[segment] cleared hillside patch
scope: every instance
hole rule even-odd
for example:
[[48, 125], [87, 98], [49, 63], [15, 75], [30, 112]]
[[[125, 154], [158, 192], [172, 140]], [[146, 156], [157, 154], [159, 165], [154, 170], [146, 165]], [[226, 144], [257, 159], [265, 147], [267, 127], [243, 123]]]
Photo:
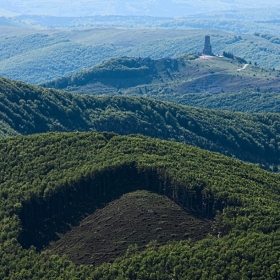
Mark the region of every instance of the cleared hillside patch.
[[212, 222], [205, 219], [198, 218], [185, 212], [181, 207], [165, 196], [160, 195], [146, 191], [136, 191], [124, 195], [120, 198], [110, 203], [103, 208], [97, 210], [82, 221], [78, 226], [73, 228], [64, 235], [60, 235], [60, 239], [47, 247], [53, 253], [61, 255], [66, 254], [68, 258], [77, 264], [93, 264], [97, 265], [104, 262], [110, 262], [117, 257], [124, 255], [129, 246], [136, 244], [140, 250], [144, 250], [151, 241], [156, 241], [158, 246], [162, 245], [170, 241], [186, 240], [190, 238], [194, 241], [201, 239], [209, 233], [214, 233], [211, 227]]

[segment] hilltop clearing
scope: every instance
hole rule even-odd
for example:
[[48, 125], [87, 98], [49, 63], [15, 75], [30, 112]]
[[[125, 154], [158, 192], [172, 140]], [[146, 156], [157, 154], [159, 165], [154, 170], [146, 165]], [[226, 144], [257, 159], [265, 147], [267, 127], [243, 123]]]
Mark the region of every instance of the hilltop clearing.
[[196, 217], [187, 213], [179, 206], [171, 200], [164, 196], [144, 191], [137, 191], [122, 196], [121, 198], [110, 203], [105, 207], [97, 210], [82, 221], [77, 227], [73, 227], [69, 232], [64, 235], [60, 234], [60, 239], [46, 248], [55, 254], [63, 255], [66, 254], [75, 264], [100, 264], [106, 262], [111, 262], [116, 258], [124, 255], [129, 246], [137, 245], [139, 250], [144, 250], [151, 241], [156, 242], [158, 246], [168, 243], [170, 240], [174, 241], [187, 240], [190, 238], [195, 242], [206, 237], [209, 234], [218, 234], [213, 232], [212, 225], [212, 221]]
[[71, 76], [58, 79], [42, 85], [48, 87], [70, 91], [79, 93], [112, 95], [116, 94], [144, 96], [169, 101], [180, 103], [183, 98], [187, 98], [188, 94], [197, 94], [199, 99], [201, 94], [213, 94], [246, 92], [253, 93], [279, 93], [280, 72], [275, 70], [262, 68], [254, 65], [249, 64], [243, 59], [233, 56], [233, 59], [220, 56], [201, 56], [190, 54], [173, 59], [169, 58], [155, 60], [148, 58], [130, 58], [126, 57], [111, 59], [95, 67], [81, 71]]

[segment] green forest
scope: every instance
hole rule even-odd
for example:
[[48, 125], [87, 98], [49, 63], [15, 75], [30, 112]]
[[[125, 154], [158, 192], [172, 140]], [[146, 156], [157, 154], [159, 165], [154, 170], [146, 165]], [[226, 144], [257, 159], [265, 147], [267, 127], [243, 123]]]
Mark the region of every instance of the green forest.
[[[175, 279], [224, 279], [230, 277], [249, 279], [274, 279], [278, 277], [280, 209], [279, 200], [279, 175], [264, 171], [252, 165], [220, 155], [182, 144], [153, 139], [140, 136], [118, 136], [114, 134], [80, 133], [52, 133], [11, 138], [0, 141], [1, 165], [0, 172], [1, 188], [0, 195], [1, 259], [0, 279]], [[145, 251], [138, 252], [137, 248], [130, 248], [125, 256], [110, 264], [105, 264], [99, 267], [87, 266], [76, 266], [66, 258], [52, 255], [47, 251], [41, 253], [35, 250], [52, 238], [52, 231], [62, 227], [69, 215], [82, 217], [87, 204], [94, 204], [116, 198], [120, 195], [138, 189], [144, 189], [163, 194], [169, 197], [188, 211], [197, 215], [214, 219], [213, 228], [214, 232], [205, 239], [192, 245], [189, 240], [171, 243], [157, 249], [150, 243]], [[218, 239], [215, 232], [220, 234]]]
[[108, 131], [124, 135], [131, 134], [142, 134], [147, 136], [187, 143], [209, 150], [218, 152], [257, 164], [266, 169], [277, 171], [279, 163], [279, 142], [280, 118], [279, 114], [252, 114], [232, 113], [228, 111], [218, 111], [188, 107], [146, 98], [117, 96], [107, 97], [97, 97], [89, 95], [80, 95], [43, 88], [1, 78], [0, 83], [0, 115], [0, 119], [5, 125], [1, 133], [7, 133], [11, 135], [20, 134], [26, 135], [36, 133], [62, 131], [68, 132], [75, 131]]
[[280, 109], [280, 96], [278, 93], [268, 92], [264, 93], [245, 91], [247, 90], [234, 93], [207, 94], [185, 94], [170, 96], [159, 96], [154, 98], [161, 100], [166, 100], [184, 105], [193, 106], [203, 108], [213, 109], [218, 110], [224, 110], [236, 112], [251, 113], [279, 113]]

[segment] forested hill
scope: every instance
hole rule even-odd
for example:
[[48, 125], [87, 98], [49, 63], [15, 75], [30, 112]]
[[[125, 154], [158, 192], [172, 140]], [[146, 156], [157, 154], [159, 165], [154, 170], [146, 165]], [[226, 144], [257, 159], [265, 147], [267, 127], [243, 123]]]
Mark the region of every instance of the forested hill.
[[26, 135], [51, 131], [108, 131], [124, 135], [140, 133], [152, 137], [183, 142], [236, 157], [243, 160], [257, 163], [266, 168], [273, 167], [276, 171], [280, 156], [279, 146], [280, 114], [254, 114], [250, 115], [244, 114], [193, 108], [144, 98], [114, 96], [110, 97], [96, 97], [89, 95], [82, 95], [41, 88], [23, 83], [0, 78], [0, 120], [6, 124], [5, 131], [9, 128], [11, 134], [17, 133]]
[[[9, 138], [0, 142], [1, 159], [0, 168], [0, 278], [4, 280], [11, 279], [172, 279], [223, 279], [236, 278], [277, 279], [280, 237], [280, 218], [279, 175], [267, 172], [256, 167], [221, 155], [178, 143], [138, 136], [119, 136], [107, 133], [100, 134], [92, 133], [55, 133]], [[48, 251], [40, 253], [32, 246], [57, 238], [56, 232], [65, 233], [69, 228], [69, 224], [82, 220], [88, 209], [113, 200], [121, 195], [139, 189], [143, 189], [167, 196], [190, 213], [206, 219], [215, 219], [213, 226], [213, 235], [195, 244], [185, 240], [158, 248], [151, 244], [146, 247], [146, 251], [140, 253], [132, 246], [122, 259], [117, 260], [112, 264], [105, 264], [99, 268], [91, 266], [76, 266], [65, 257], [52, 256]], [[114, 215], [118, 215], [117, 208]]]
[[0, 139], [5, 138], [11, 136], [15, 136], [19, 134], [21, 133], [19, 133], [14, 130], [6, 123], [1, 120], [0, 121]]
[[228, 57], [206, 56], [200, 56], [193, 54], [187, 54], [174, 59], [168, 58], [158, 59], [125, 57], [110, 59], [92, 68], [84, 70], [68, 77], [62, 78], [43, 84], [44, 87], [48, 87], [81, 93], [96, 94], [124, 94], [143, 95], [156, 97], [174, 95], [178, 96], [189, 93], [207, 93], [214, 94], [244, 91], [258, 92], [262, 93], [267, 92], [279, 92], [280, 72], [251, 65], [245, 60], [228, 53], [224, 54]]

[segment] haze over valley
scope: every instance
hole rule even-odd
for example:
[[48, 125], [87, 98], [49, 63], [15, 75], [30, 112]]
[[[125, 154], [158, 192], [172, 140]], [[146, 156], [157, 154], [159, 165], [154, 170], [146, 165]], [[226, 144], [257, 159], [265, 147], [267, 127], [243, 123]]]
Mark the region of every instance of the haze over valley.
[[270, 7], [279, 7], [279, 3], [275, 0], [261, 1], [255, 1], [249, 0], [245, 2], [240, 0], [232, 2], [220, 0], [216, 1], [204, 0], [195, 1], [191, 0], [182, 1], [170, 0], [160, 0], [150, 1], [142, 0], [141, 2], [137, 1], [126, 1], [128, 0], [115, 1], [111, 0], [107, 1], [102, 1], [98, 0], [90, 1], [83, 0], [77, 1], [71, 1], [61, 0], [57, 1], [51, 0], [46, 2], [41, 0], [37, 1], [29, 0], [12, 0], [8, 2], [3, 0], [0, 0], [0, 8], [11, 13], [22, 15], [20, 14], [63, 16], [80, 16], [103, 15], [138, 15], [161, 16], [181, 16], [223, 10], [244, 9]]

